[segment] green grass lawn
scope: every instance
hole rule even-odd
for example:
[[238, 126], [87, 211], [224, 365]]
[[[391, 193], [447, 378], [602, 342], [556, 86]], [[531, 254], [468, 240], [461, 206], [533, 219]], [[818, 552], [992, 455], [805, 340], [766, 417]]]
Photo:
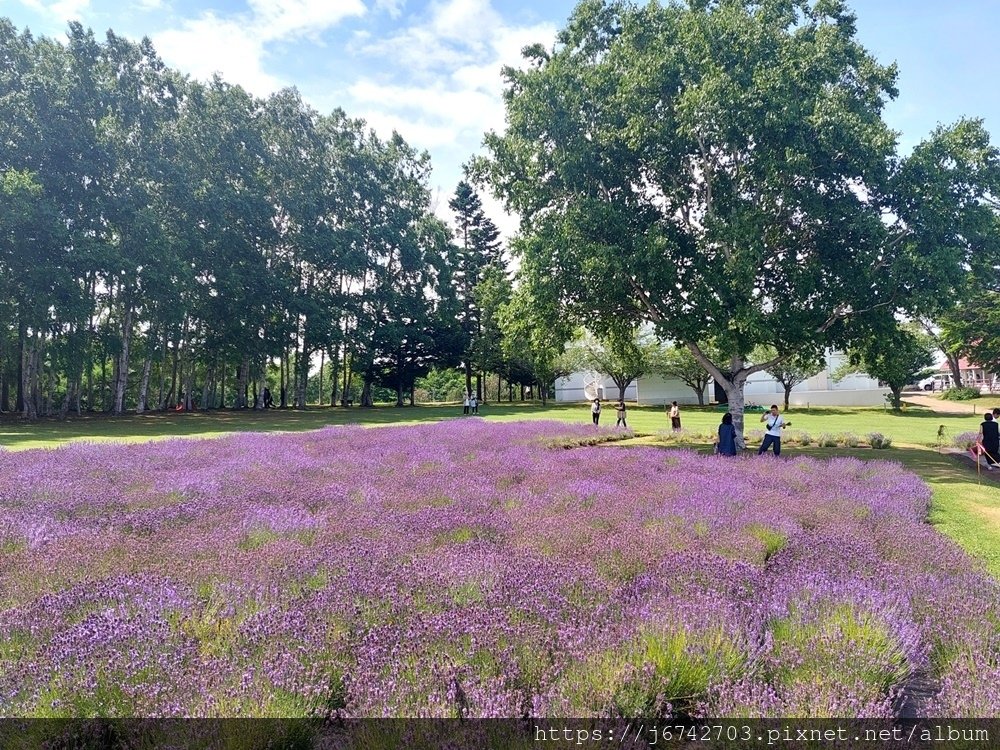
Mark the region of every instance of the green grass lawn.
[[[938, 426], [944, 425], [948, 439], [960, 432], [977, 430], [982, 416], [940, 415], [926, 409], [911, 407], [899, 414], [876, 408], [827, 408], [793, 409], [786, 413], [792, 429], [808, 432], [813, 438], [822, 433], [852, 432], [862, 437], [874, 430], [893, 437], [893, 448], [882, 450], [787, 446], [782, 455], [810, 455], [820, 457], [844, 455], [900, 461], [923, 478], [934, 492], [930, 521], [981, 560], [1000, 577], [1000, 485], [987, 476], [980, 481], [972, 468], [936, 451]], [[0, 422], [0, 445], [10, 450], [54, 447], [76, 440], [132, 442], [177, 437], [211, 437], [241, 431], [303, 431], [334, 424], [388, 425], [421, 423], [461, 417], [461, 407], [457, 405], [402, 407], [379, 406], [371, 409], [315, 407], [303, 410], [235, 411], [135, 415], [118, 418], [90, 416], [62, 421], [48, 419], [29, 424], [9, 417]], [[481, 417], [491, 420], [551, 419], [568, 422], [590, 423], [589, 405], [488, 404], [481, 408]], [[668, 432], [669, 421], [662, 407], [636, 407], [628, 411], [629, 427], [652, 436], [643, 442], [656, 444], [656, 434]], [[681, 412], [684, 428], [699, 432], [714, 431], [723, 413], [714, 408], [687, 408]], [[609, 406], [602, 416], [602, 424], [613, 427], [615, 414]], [[749, 413], [746, 424], [748, 430], [758, 427], [759, 414]]]
[[[459, 405], [402, 407], [378, 406], [373, 409], [313, 407], [304, 410], [224, 411], [135, 415], [113, 418], [101, 415], [26, 423], [9, 416], [0, 421], [0, 446], [13, 450], [53, 447], [72, 440], [131, 442], [184, 436], [207, 437], [242, 431], [297, 431], [315, 429], [328, 425], [356, 423], [366, 425], [407, 424], [436, 421], [462, 416]], [[977, 430], [982, 417], [971, 415], [944, 415], [916, 407], [910, 407], [898, 414], [878, 408], [831, 408], [791, 409], [786, 414], [793, 430], [802, 430], [815, 437], [821, 433], [853, 432], [861, 437], [874, 430], [891, 436], [896, 444], [935, 446], [938, 426], [944, 425], [949, 437], [964, 431]], [[590, 423], [589, 405], [486, 404], [480, 409], [482, 418], [500, 420], [545, 419]], [[628, 424], [636, 431], [650, 433], [669, 430], [669, 420], [661, 407], [635, 407], [628, 410]], [[701, 432], [715, 430], [723, 413], [714, 408], [689, 407], [682, 410], [682, 422], [685, 428]], [[602, 424], [613, 426], [615, 417], [609, 404], [602, 415]], [[759, 427], [759, 413], [747, 413], [747, 430]]]

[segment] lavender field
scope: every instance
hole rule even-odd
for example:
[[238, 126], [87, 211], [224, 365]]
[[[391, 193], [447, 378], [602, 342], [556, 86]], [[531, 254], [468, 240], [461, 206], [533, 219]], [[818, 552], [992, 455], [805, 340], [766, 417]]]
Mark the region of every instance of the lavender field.
[[[890, 462], [706, 458], [693, 452], [607, 446], [564, 450], [551, 441], [589, 437], [593, 429], [553, 423], [491, 423], [469, 420], [406, 428], [342, 427], [295, 435], [247, 435], [124, 446], [74, 445], [56, 450], [0, 454], [0, 713], [7, 716], [573, 716], [886, 717], [907, 709], [934, 716], [1000, 716], [1000, 587], [957, 547], [924, 523], [930, 492], [916, 477]], [[916, 676], [934, 695], [916, 701], [908, 693]]]

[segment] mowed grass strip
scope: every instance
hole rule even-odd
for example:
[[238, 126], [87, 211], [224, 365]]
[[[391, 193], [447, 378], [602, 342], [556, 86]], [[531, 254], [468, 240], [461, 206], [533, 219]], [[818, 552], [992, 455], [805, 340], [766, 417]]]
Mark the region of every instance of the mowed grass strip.
[[[97, 415], [25, 422], [10, 414], [0, 418], [0, 447], [12, 450], [55, 447], [72, 440], [134, 442], [181, 437], [213, 437], [238, 432], [305, 431], [330, 425], [357, 424], [372, 426], [429, 423], [463, 416], [460, 404], [399, 407], [381, 405], [371, 408], [310, 407], [306, 409], [242, 410], [217, 410], [187, 413], [168, 412], [116, 417]], [[882, 432], [898, 444], [936, 446], [939, 427], [944, 426], [946, 438], [978, 428], [982, 415], [940, 414], [920, 407], [909, 407], [899, 414], [879, 408], [818, 408], [789, 410], [786, 414], [792, 429], [806, 431], [814, 438], [822, 433], [852, 432], [863, 438], [868, 432]], [[529, 420], [553, 420], [589, 424], [590, 413], [588, 404], [549, 404], [543, 407], [538, 403], [486, 404], [480, 407], [481, 419], [502, 421]], [[628, 408], [628, 427], [648, 434], [670, 430], [665, 408], [644, 406]], [[715, 430], [724, 412], [716, 407], [682, 407], [682, 423], [686, 430], [705, 432]], [[746, 431], [760, 428], [759, 413], [746, 413]], [[614, 426], [615, 417], [609, 403], [602, 417], [602, 425]]]

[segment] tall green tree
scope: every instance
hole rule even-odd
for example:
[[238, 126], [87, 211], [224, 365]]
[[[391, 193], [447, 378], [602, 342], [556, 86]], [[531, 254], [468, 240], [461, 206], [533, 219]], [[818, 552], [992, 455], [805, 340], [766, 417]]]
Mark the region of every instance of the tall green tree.
[[848, 352], [848, 364], [885, 383], [890, 388], [892, 407], [896, 410], [901, 409], [901, 397], [903, 389], [917, 380], [923, 371], [934, 364], [933, 345], [928, 336], [912, 325], [896, 325], [890, 329], [880, 331], [866, 340], [860, 342]]
[[948, 336], [963, 342], [963, 352], [971, 362], [982, 367], [990, 373], [1000, 373], [1000, 292], [987, 290], [982, 290], [979, 295], [952, 313], [945, 323]]
[[482, 373], [484, 342], [482, 311], [477, 301], [477, 288], [484, 279], [489, 269], [501, 267], [502, 260], [498, 229], [485, 213], [479, 196], [469, 183], [463, 180], [459, 182], [454, 197], [448, 202], [456, 218], [456, 240], [455, 267], [452, 275], [456, 296], [461, 303], [459, 319], [467, 340], [463, 364], [466, 380], [467, 392], [473, 393], [472, 380], [476, 374], [476, 395], [482, 401]]
[[[739, 436], [743, 427], [743, 387], [748, 377], [802, 350], [844, 345], [872, 328], [867, 318], [926, 307], [961, 283], [965, 263], [985, 244], [983, 214], [993, 210], [983, 199], [996, 182], [996, 152], [978, 120], [938, 129], [907, 158], [895, 154], [896, 138], [882, 118], [884, 104], [895, 95], [896, 67], [880, 65], [857, 41], [855, 18], [839, 0], [767, 0], [634, 6], [626, 2], [581, 1], [551, 50], [538, 45], [526, 49], [527, 67], [506, 70], [507, 131], [486, 136], [490, 157], [478, 166], [510, 208], [522, 215], [522, 232], [538, 240], [520, 245], [537, 258], [521, 267], [549, 269], [543, 281], [562, 310], [582, 322], [596, 319], [651, 320], [662, 339], [680, 341], [727, 392]], [[698, 342], [713, 339], [732, 356], [714, 363]], [[777, 359], [750, 364], [747, 357], [758, 345], [773, 345]]]
[[624, 401], [627, 388], [638, 379], [652, 372], [655, 368], [661, 351], [660, 344], [649, 334], [634, 328], [622, 326], [606, 329], [601, 336], [587, 335], [575, 345], [580, 366], [611, 378], [619, 390], [619, 400]]
[[766, 372], [782, 386], [784, 397], [783, 408], [786, 412], [789, 407], [790, 396], [794, 387], [806, 381], [819, 373], [824, 369], [826, 362], [823, 352], [806, 349], [801, 350], [787, 357], [780, 357], [772, 347], [760, 347], [753, 352], [751, 359], [755, 361], [762, 361], [775, 362]]
[[[690, 349], [684, 346], [672, 345], [664, 348], [661, 354], [656, 361], [655, 372], [665, 378], [679, 380], [692, 389], [696, 395], [699, 406], [704, 406], [705, 391], [712, 377], [702, 364], [695, 358]], [[720, 363], [723, 359], [710, 343], [700, 343], [699, 348], [713, 361]]]

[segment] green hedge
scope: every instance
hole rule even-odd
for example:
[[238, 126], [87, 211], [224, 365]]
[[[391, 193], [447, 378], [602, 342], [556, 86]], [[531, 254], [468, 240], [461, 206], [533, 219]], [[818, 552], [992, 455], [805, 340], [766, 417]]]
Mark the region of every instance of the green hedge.
[[945, 390], [942, 394], [941, 398], [946, 400], [957, 401], [964, 401], [976, 399], [980, 397], [980, 392], [978, 388], [964, 387], [959, 388], [952, 388]]

